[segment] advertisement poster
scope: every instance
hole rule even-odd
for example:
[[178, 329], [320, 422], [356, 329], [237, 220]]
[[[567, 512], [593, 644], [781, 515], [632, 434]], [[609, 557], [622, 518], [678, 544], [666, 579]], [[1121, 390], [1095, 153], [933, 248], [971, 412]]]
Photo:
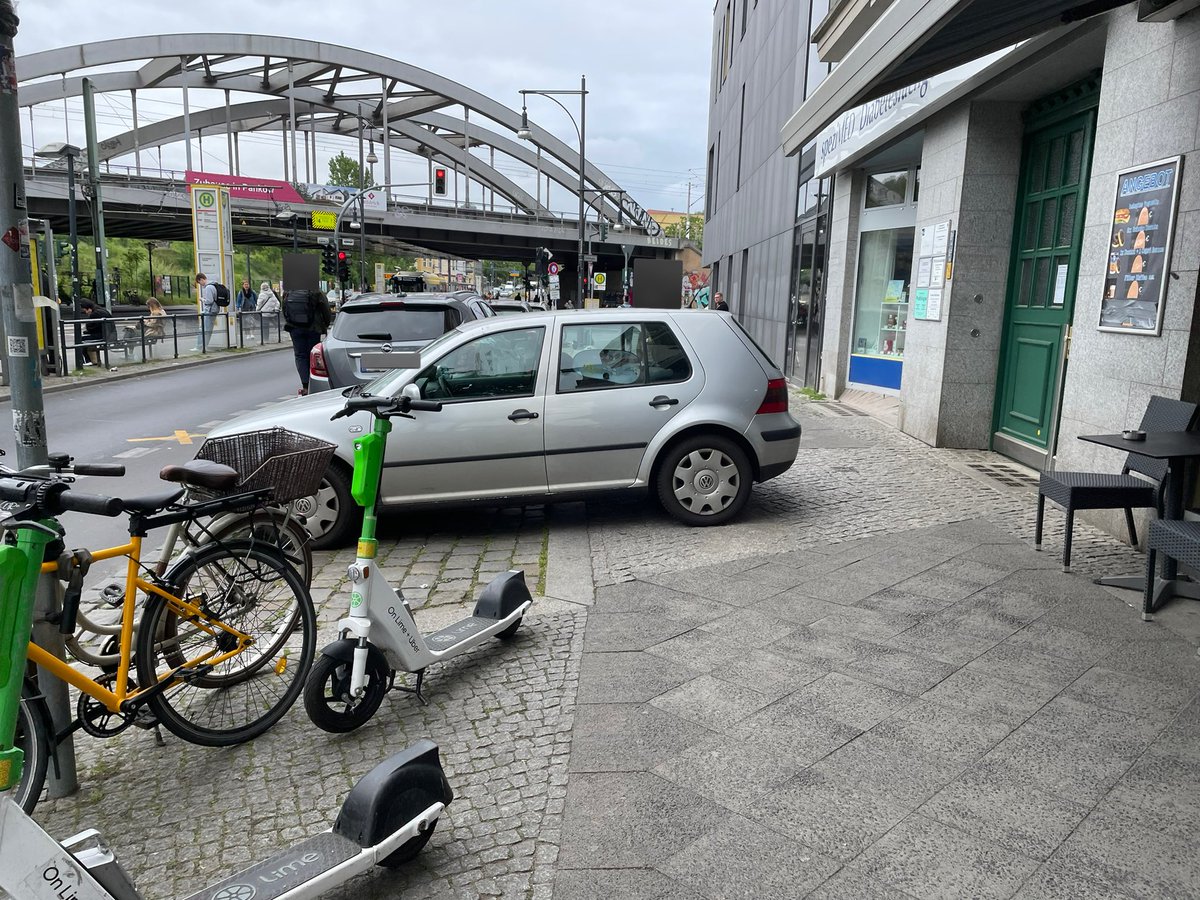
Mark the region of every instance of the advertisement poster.
[[[188, 171], [186, 177], [189, 184], [208, 184], [228, 187], [230, 198], [241, 199], [270, 200], [280, 203], [303, 203], [318, 204], [340, 207], [352, 196], [358, 194], [357, 189], [323, 184], [303, 183], [294, 184], [272, 179]], [[385, 212], [387, 199], [385, 191], [368, 189], [365, 193], [364, 206], [366, 210]]]
[[1118, 172], [1112, 216], [1108, 260], [1098, 330], [1156, 335], [1161, 333], [1163, 309], [1169, 270], [1170, 252], [1180, 182], [1181, 156]]

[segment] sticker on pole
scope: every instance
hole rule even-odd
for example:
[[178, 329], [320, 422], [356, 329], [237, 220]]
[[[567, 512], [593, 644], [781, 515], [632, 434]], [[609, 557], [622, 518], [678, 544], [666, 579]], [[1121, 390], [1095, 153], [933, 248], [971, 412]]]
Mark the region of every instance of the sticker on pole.
[[27, 337], [19, 336], [8, 336], [7, 340], [9, 357], [29, 357], [29, 341]]
[[547, 267], [547, 271], [550, 276], [557, 276], [561, 270], [561, 266], [556, 262], [550, 262]]

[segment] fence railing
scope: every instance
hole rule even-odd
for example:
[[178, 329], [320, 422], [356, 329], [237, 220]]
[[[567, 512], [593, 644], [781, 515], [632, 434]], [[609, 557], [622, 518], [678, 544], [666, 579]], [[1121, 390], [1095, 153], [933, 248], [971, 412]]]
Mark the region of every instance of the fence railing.
[[59, 320], [58, 374], [66, 374], [68, 359], [73, 360], [73, 369], [81, 369], [88, 365], [112, 368], [115, 353], [125, 362], [145, 362], [285, 343], [281, 313], [239, 312], [222, 311], [211, 315], [195, 313], [151, 317], [146, 315]]

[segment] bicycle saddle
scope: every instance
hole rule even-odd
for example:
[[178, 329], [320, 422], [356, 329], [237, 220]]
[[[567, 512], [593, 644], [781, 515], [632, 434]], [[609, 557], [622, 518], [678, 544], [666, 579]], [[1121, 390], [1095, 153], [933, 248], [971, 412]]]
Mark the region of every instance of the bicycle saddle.
[[207, 460], [193, 459], [181, 465], [167, 465], [160, 470], [160, 480], [216, 490], [224, 490], [236, 488], [239, 477], [239, 472], [229, 466]]

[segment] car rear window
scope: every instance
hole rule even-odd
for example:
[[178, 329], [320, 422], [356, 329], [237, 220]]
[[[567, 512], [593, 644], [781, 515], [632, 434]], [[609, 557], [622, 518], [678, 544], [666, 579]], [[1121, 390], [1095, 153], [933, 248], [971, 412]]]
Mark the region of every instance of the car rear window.
[[404, 305], [382, 307], [344, 308], [335, 319], [331, 336], [345, 341], [378, 340], [403, 342], [430, 341], [459, 325], [459, 316], [456, 310], [446, 307], [424, 307]]

